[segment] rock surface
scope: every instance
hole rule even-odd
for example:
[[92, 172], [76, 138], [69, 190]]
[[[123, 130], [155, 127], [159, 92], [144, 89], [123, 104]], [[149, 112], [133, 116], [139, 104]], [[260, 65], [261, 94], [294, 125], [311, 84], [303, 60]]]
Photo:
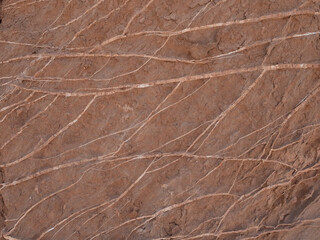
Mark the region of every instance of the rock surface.
[[1, 4], [0, 43], [0, 223], [2, 239], [14, 240], [131, 239], [252, 239], [316, 240], [320, 238], [320, 0], [55, 0], [2, 0]]

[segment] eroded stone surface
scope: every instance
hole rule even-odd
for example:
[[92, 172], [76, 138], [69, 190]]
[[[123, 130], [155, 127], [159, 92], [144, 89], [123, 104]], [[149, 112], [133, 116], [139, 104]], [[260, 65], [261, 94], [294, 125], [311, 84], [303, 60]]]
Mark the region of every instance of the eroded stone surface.
[[320, 19], [320, 0], [314, 0], [44, 0], [4, 0], [1, 7], [0, 42], [0, 102], [1, 224], [3, 239], [92, 239], [260, 239], [320, 239]]

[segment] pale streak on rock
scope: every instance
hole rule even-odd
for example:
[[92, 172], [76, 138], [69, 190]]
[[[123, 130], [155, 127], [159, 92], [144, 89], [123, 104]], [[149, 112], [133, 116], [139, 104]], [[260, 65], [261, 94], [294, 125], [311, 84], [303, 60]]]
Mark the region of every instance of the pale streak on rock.
[[118, 93], [125, 92], [129, 91], [133, 89], [153, 87], [159, 85], [172, 84], [182, 82], [187, 82], [200, 80], [208, 78], [220, 77], [225, 76], [237, 74], [247, 73], [264, 70], [265, 71], [273, 71], [287, 69], [301, 69], [316, 68], [320, 68], [320, 64], [279, 64], [275, 65], [271, 65], [255, 67], [234, 69], [219, 72], [215, 72], [197, 75], [187, 76], [172, 79], [158, 80], [151, 83], [137, 84], [123, 85], [115, 87], [111, 87], [102, 89], [100, 88], [98, 92], [66, 92], [58, 91], [60, 92], [55, 92], [44, 90], [28, 88], [23, 86], [12, 83], [11, 85], [15, 86], [22, 89], [30, 91], [56, 95], [67, 96], [79, 96], [77, 97], [86, 96], [101, 96], [112, 95]]
[[[14, 136], [13, 136], [0, 147], [0, 151], [14, 139], [21, 134], [26, 127], [34, 120], [40, 115], [46, 111], [47, 111], [48, 108], [55, 102], [58, 97], [57, 95], [45, 108], [44, 110], [40, 111], [27, 121]], [[37, 100], [39, 100], [38, 98]]]
[[[99, 16], [95, 12], [105, 0], [92, 1], [86, 8], [69, 12], [73, 0], [67, 0], [48, 20], [39, 32], [29, 20], [35, 18], [26, 11], [33, 8], [40, 12], [45, 0], [33, 1], [19, 0], [4, 2], [1, 29], [5, 31], [0, 43], [4, 48], [0, 64], [0, 92], [1, 114], [0, 127], [9, 129], [7, 139], [3, 139], [0, 154], [2, 158], [11, 157], [11, 149], [19, 150], [24, 131], [37, 125], [39, 117], [51, 112], [53, 104], [64, 115], [71, 114], [58, 105], [62, 97], [75, 102], [81, 97], [88, 97], [83, 107], [43, 143], [34, 144], [28, 153], [0, 166], [0, 207], [8, 205], [8, 209], [0, 209], [0, 227], [4, 226], [0, 237], [11, 240], [26, 239], [140, 239], [202, 239], [240, 237], [253, 240], [266, 237], [293, 233], [297, 236], [305, 230], [315, 232], [305, 239], [311, 240], [318, 233], [316, 227], [320, 225], [318, 208], [319, 202], [319, 121], [315, 101], [319, 101], [319, 61], [317, 57], [319, 29], [316, 25], [319, 17], [318, 8], [309, 1], [291, 1], [278, 3], [279, 10], [275, 11], [272, 1], [207, 1], [197, 0], [190, 8], [197, 7], [196, 11], [188, 9], [189, 1], [174, 2], [148, 0], [145, 5], [129, 0], [122, 1], [112, 9], [99, 9]], [[274, 26], [273, 33], [258, 38], [250, 36], [254, 31], [248, 31], [246, 37], [228, 32], [230, 38], [223, 39], [228, 46], [224, 49], [216, 39], [201, 39], [202, 34], [219, 28], [218, 34], [235, 26], [248, 27], [264, 22], [263, 27]], [[83, 201], [82, 194], [87, 185], [93, 186], [97, 183], [95, 174], [115, 173], [119, 176], [109, 178], [110, 182], [117, 181], [122, 190], [116, 189], [97, 190], [99, 201], [85, 205], [72, 202], [72, 198]], [[73, 195], [70, 199], [61, 199], [69, 210], [58, 219], [41, 219], [46, 227], [29, 220], [37, 216], [40, 206], [47, 206], [66, 193]], [[18, 194], [23, 200], [32, 191], [44, 190], [38, 185], [42, 180], [54, 182], [62, 169], [75, 175], [69, 182], [25, 203], [21, 203]], [[123, 30], [95, 38], [91, 28], [118, 15], [125, 20]], [[255, 122], [265, 114], [256, 109], [249, 118], [237, 110], [255, 105], [254, 96], [268, 96], [259, 102], [273, 116], [257, 126]], [[172, 54], [166, 50], [184, 41], [184, 36], [197, 39], [192, 44], [207, 53], [196, 59], [182, 47]], [[238, 96], [230, 96], [232, 92], [217, 77], [231, 78], [249, 76], [244, 88], [234, 83]], [[205, 200], [216, 197], [233, 198], [218, 214], [212, 212]], [[111, 105], [106, 114], [103, 107], [118, 101], [124, 110], [119, 119], [108, 118], [117, 108]], [[55, 32], [61, 34], [72, 32], [61, 44], [46, 37]], [[161, 129], [153, 142], [148, 139], [153, 124], [158, 124]], [[162, 17], [180, 10], [178, 20], [161, 22]], [[272, 209], [261, 208], [261, 195], [270, 197]], [[254, 211], [254, 222], [239, 213], [248, 207]], [[220, 104], [216, 101], [231, 99], [208, 114], [207, 104]], [[141, 49], [125, 45], [135, 37], [141, 40]], [[239, 132], [234, 128], [235, 135], [223, 127], [233, 129], [231, 118], [236, 114]], [[214, 22], [205, 18], [209, 12], [226, 12], [226, 16], [214, 16]], [[227, 61], [244, 61], [251, 59], [245, 65], [229, 66]], [[219, 181], [224, 190], [220, 194], [210, 181]], [[63, 24], [59, 23], [62, 17], [71, 13], [74, 17]], [[139, 60], [134, 67], [122, 69], [124, 63]], [[265, 103], [268, 99], [281, 104], [274, 109]], [[143, 46], [159, 40], [151, 52]], [[177, 114], [186, 114], [191, 125], [178, 118]], [[78, 37], [89, 32], [93, 36], [85, 36], [84, 47]], [[197, 104], [197, 112], [188, 112], [189, 105]], [[103, 75], [109, 68], [117, 68], [109, 77]], [[213, 94], [218, 98], [203, 98], [200, 93]], [[272, 83], [265, 76], [275, 78], [278, 72], [283, 73]], [[215, 141], [221, 141], [214, 150], [208, 149]], [[270, 97], [266, 92], [270, 84], [274, 85]], [[151, 71], [155, 76], [148, 72], [148, 79], [143, 79], [143, 71]], [[214, 80], [221, 89], [209, 88]], [[245, 128], [245, 120], [253, 124], [249, 130]], [[110, 124], [107, 131], [99, 132], [106, 124]], [[15, 16], [15, 11], [23, 13], [27, 16]], [[288, 81], [288, 90], [283, 86], [282, 81]], [[132, 123], [142, 112], [144, 117]], [[231, 177], [225, 170], [230, 165]], [[85, 236], [81, 235], [81, 228], [86, 229]], [[289, 81], [295, 76], [299, 77], [298, 81]], [[222, 181], [227, 175], [230, 179], [226, 183]], [[253, 63], [258, 55], [259, 65]], [[209, 69], [216, 62], [218, 68]], [[99, 213], [109, 217], [100, 219]], [[199, 97], [194, 103], [190, 97]], [[148, 107], [149, 101], [153, 101], [152, 108]], [[167, 75], [166, 70], [171, 71], [173, 76]], [[272, 212], [275, 205], [279, 213]], [[18, 122], [21, 113], [26, 115]], [[30, 169], [22, 170], [27, 163]], [[20, 25], [25, 17], [25, 27]], [[44, 214], [52, 214], [49, 208]], [[170, 137], [165, 136], [170, 130]], [[40, 163], [37, 167], [34, 160]], [[113, 139], [121, 142], [113, 143]]]
[[306, 14], [315, 15], [319, 15], [320, 13], [319, 12], [309, 11], [298, 11], [294, 10], [289, 12], [284, 13], [272, 14], [256, 18], [241, 20], [237, 20], [228, 22], [224, 22], [206, 25], [200, 27], [186, 28], [182, 30], [173, 32], [171, 31], [167, 32], [159, 31], [147, 31], [138, 33], [134, 33], [131, 35], [118, 35], [109, 39], [106, 40], [99, 45], [98, 45], [93, 48], [92, 48], [90, 52], [102, 46], [104, 46], [110, 43], [124, 38], [130, 36], [152, 35], [163, 36], [173, 36], [180, 35], [186, 33], [191, 32], [208, 29], [219, 27], [222, 27], [234, 25], [238, 25], [250, 23], [254, 23], [259, 22], [263, 20], [275, 19], [279, 19], [291, 16]]
[[0, 167], [7, 167], [12, 166], [21, 162], [32, 156], [39, 151], [49, 144], [49, 143], [59, 135], [65, 131], [71, 126], [77, 122], [87, 110], [89, 108], [96, 98], [96, 96], [94, 96], [90, 102], [89, 102], [85, 108], [73, 121], [69, 122], [66, 126], [61, 129], [56, 133], [50, 137], [49, 138], [45, 143], [41, 144], [38, 148], [33, 150], [33, 151], [28, 154], [25, 155], [25, 156], [14, 161], [6, 164], [0, 165]]

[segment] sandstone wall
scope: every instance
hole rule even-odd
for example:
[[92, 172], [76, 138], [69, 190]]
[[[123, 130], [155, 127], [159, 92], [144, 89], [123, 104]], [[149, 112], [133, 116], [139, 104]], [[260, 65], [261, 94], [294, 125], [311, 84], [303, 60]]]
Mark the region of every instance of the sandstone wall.
[[5, 0], [1, 1], [0, 50], [0, 224], [2, 239], [15, 240], [60, 240], [185, 239], [320, 240], [320, 0]]

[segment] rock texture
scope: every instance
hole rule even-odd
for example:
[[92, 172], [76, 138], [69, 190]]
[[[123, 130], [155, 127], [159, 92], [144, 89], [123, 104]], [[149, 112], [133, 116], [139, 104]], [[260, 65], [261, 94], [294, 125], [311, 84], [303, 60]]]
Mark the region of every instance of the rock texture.
[[2, 239], [15, 240], [136, 239], [214, 239], [219, 240], [250, 239], [319, 240], [320, 234], [320, 0], [21, 0], [2, 0], [1, 5], [0, 42], [0, 223]]

